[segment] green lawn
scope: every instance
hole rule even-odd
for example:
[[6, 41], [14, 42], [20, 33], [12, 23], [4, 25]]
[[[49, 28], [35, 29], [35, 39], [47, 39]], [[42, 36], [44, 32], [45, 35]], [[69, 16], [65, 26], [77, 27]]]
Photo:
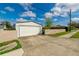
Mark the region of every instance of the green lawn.
[[73, 34], [71, 38], [79, 38], [79, 32], [75, 33], [74, 36]]
[[5, 46], [11, 43], [16, 42], [17, 43], [16, 47], [13, 48], [9, 50], [4, 51], [0, 51], [0, 55], [11, 51], [21, 48], [21, 46], [18, 40], [11, 40], [13, 41], [9, 41], [0, 43], [0, 47]]
[[50, 34], [48, 35], [50, 36], [57, 37], [63, 35], [70, 33], [71, 32], [58, 32], [60, 33]]

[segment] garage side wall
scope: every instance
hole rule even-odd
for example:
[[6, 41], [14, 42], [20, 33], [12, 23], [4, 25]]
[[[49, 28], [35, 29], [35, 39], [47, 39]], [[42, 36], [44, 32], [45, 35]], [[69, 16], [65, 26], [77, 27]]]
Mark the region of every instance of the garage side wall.
[[20, 38], [20, 34], [19, 27], [16, 23], [16, 30], [17, 34], [16, 32], [18, 38], [19, 36]]

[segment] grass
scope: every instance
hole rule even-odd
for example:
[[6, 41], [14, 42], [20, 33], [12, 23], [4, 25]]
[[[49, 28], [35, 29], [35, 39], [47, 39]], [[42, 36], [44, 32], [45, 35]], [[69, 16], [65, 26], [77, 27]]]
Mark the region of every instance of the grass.
[[21, 48], [21, 46], [18, 40], [11, 40], [13, 41], [9, 41], [0, 43], [0, 47], [5, 46], [11, 43], [16, 42], [17, 43], [16, 47], [13, 48], [9, 50], [4, 51], [0, 51], [0, 55], [5, 54], [3, 53], [7, 53], [14, 50]]
[[75, 34], [70, 37], [72, 38], [79, 38], [79, 32], [75, 33]]
[[60, 32], [58, 33], [48, 35], [50, 36], [57, 37], [63, 35], [70, 33], [71, 32]]

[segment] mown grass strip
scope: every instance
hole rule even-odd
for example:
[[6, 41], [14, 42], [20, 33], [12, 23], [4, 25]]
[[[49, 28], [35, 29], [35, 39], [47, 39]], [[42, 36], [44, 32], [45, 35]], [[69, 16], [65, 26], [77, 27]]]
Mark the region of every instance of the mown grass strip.
[[71, 32], [58, 32], [60, 33], [50, 34], [48, 35], [50, 36], [57, 37], [63, 35], [70, 33]]
[[0, 56], [1, 55], [5, 53], [7, 53], [14, 50], [21, 48], [21, 46], [18, 40], [11, 40], [13, 41], [9, 41], [1, 43], [0, 42], [0, 47], [5, 46], [11, 43], [16, 42], [17, 43], [16, 47], [12, 48], [12, 49], [0, 52]]
[[75, 33], [75, 34], [70, 37], [72, 38], [79, 38], [79, 32]]

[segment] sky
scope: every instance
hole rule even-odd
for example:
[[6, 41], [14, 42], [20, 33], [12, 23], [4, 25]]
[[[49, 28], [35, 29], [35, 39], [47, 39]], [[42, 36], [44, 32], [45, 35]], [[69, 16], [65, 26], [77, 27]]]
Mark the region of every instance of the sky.
[[50, 18], [53, 24], [54, 25], [58, 25], [67, 26], [69, 22], [70, 18], [69, 19], [70, 8], [71, 10], [71, 17], [72, 21], [79, 22], [79, 4], [75, 3], [77, 4], [60, 3], [0, 3], [0, 21], [9, 21], [13, 23], [16, 23], [18, 21], [22, 21], [26, 20], [29, 21], [33, 21], [39, 23], [43, 25], [45, 25], [45, 20], [46, 18]]

